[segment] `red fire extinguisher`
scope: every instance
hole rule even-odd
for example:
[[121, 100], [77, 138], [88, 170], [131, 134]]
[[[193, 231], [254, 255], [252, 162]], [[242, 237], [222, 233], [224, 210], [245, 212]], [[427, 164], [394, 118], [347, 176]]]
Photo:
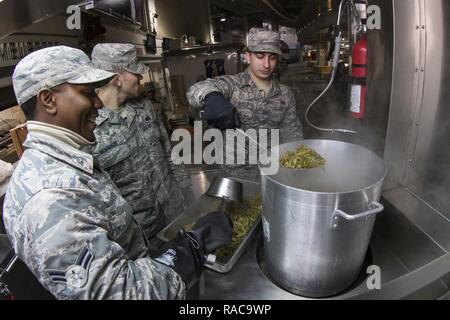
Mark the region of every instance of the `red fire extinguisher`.
[[361, 119], [364, 118], [365, 106], [366, 88], [367, 66], [367, 41], [366, 36], [364, 33], [361, 38], [355, 43], [352, 52], [352, 80], [350, 96], [350, 115], [355, 118]]

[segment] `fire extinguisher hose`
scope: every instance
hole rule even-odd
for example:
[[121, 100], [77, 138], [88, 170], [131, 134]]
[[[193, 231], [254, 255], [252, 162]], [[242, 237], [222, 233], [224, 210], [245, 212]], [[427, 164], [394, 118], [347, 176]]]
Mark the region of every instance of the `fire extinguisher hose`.
[[[331, 78], [329, 83], [323, 92], [310, 104], [306, 110], [305, 115], [305, 119], [308, 124], [309, 125], [314, 128], [320, 131], [324, 131], [333, 133], [337, 132], [346, 133], [358, 134], [358, 132], [352, 130], [344, 129], [337, 129], [325, 128], [319, 127], [315, 125], [310, 121], [308, 116], [309, 112], [313, 106], [317, 103], [317, 101], [321, 99], [329, 89], [331, 86], [334, 80], [336, 73], [336, 69], [334, 66], [334, 60], [333, 63], [333, 69]], [[336, 41], [336, 46], [338, 45], [340, 46], [341, 41]], [[338, 49], [338, 53], [339, 55], [339, 51]]]
[[325, 128], [319, 127], [311, 123], [308, 116], [310, 110], [316, 103], [330, 88], [335, 78], [339, 61], [340, 48], [342, 40], [341, 35], [341, 31], [339, 30], [340, 26], [340, 20], [342, 12], [342, 8], [344, 4], [350, 2], [354, 7], [353, 1], [349, 0], [342, 0], [339, 7], [338, 19], [337, 23], [337, 27], [339, 31], [335, 41], [335, 46], [332, 64], [332, 73], [330, 81], [327, 86], [319, 96], [310, 104], [306, 110], [305, 115], [305, 119], [308, 124], [309, 125], [317, 130], [329, 132], [333, 133], [337, 132], [346, 133], [358, 134], [358, 132], [352, 130], [344, 129], [339, 129]]

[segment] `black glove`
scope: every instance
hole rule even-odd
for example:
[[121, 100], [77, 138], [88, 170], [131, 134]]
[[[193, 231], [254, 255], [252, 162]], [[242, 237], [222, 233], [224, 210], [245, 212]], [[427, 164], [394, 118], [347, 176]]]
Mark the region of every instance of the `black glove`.
[[191, 288], [200, 278], [201, 269], [206, 259], [206, 255], [230, 243], [232, 238], [232, 223], [228, 216], [222, 211], [217, 211], [208, 214], [197, 220], [192, 230], [188, 232], [182, 229], [178, 233], [174, 239], [164, 244], [158, 251], [155, 260], [172, 268], [177, 272], [186, 284], [187, 289]]
[[213, 92], [205, 96], [204, 102], [204, 108], [203, 112], [208, 124], [216, 127], [221, 130], [239, 128], [241, 125], [239, 116], [237, 111], [235, 107], [224, 97], [222, 93], [218, 92]]

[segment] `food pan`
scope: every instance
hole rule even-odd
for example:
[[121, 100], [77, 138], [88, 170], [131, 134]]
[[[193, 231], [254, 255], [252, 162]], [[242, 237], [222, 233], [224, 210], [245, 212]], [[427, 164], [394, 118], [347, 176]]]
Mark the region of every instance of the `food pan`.
[[[201, 217], [211, 212], [219, 209], [221, 204], [221, 199], [210, 196], [205, 193], [201, 196], [184, 212], [172, 221], [172, 222], [157, 234], [158, 238], [164, 241], [168, 241], [176, 236], [177, 232], [182, 228], [188, 229]], [[226, 273], [231, 270], [242, 254], [252, 237], [261, 221], [261, 210], [257, 214], [253, 209], [252, 219], [253, 223], [245, 229], [248, 230], [238, 243], [234, 245], [232, 249], [227, 248], [228, 253], [225, 257], [223, 254], [225, 249], [219, 250], [216, 259], [208, 259], [205, 267], [221, 273]], [[242, 209], [245, 211], [250, 211], [245, 209], [250, 203], [254, 209], [260, 199], [260, 184], [255, 182], [234, 178], [232, 178], [242, 183], [242, 196], [243, 200], [240, 204], [234, 203], [227, 203], [225, 211], [232, 215], [238, 213]]]

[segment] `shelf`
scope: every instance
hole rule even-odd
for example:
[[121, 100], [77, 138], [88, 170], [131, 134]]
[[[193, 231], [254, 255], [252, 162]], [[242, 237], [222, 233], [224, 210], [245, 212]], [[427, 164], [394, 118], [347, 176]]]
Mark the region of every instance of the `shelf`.
[[200, 53], [208, 53], [209, 50], [211, 54], [212, 53], [215, 53], [221, 51], [233, 50], [236, 51], [240, 49], [241, 49], [241, 45], [231, 44], [215, 44], [213, 45], [206, 45], [202, 46], [188, 47], [181, 49], [174, 50], [168, 51], [163, 51], [163, 57], [166, 58], [174, 57], [193, 54]]
[[14, 59], [16, 60], [2, 61], [0, 63], [0, 68], [14, 66], [21, 60], [19, 59]]

